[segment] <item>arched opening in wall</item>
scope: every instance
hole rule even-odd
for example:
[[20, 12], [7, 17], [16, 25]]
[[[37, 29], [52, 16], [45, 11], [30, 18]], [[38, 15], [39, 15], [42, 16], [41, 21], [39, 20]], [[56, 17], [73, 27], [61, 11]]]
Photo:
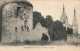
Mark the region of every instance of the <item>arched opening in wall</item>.
[[15, 27], [15, 32], [17, 32], [17, 27]]
[[41, 41], [48, 41], [49, 40], [48, 36], [44, 33], [42, 33]]

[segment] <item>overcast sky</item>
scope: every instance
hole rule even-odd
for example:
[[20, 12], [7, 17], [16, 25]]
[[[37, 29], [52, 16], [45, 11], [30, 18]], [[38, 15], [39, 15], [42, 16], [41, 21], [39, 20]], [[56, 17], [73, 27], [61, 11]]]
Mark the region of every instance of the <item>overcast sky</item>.
[[68, 23], [71, 24], [72, 24], [74, 13], [74, 6], [76, 10], [76, 15], [78, 24], [79, 34], [80, 32], [80, 21], [79, 23], [80, 17], [80, 2], [79, 4], [80, 1], [78, 0], [69, 0], [71, 1], [67, 0], [28, 0], [29, 2], [33, 4], [33, 11], [37, 11], [41, 13], [45, 18], [47, 14], [48, 15], [51, 15], [52, 16], [54, 21], [57, 20], [59, 20], [61, 15], [62, 15], [63, 3], [64, 5], [66, 14], [68, 18]]

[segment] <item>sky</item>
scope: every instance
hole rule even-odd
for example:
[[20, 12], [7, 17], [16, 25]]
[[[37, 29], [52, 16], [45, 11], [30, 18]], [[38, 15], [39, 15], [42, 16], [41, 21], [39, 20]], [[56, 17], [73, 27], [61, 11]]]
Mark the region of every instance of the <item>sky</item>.
[[48, 15], [51, 15], [52, 16], [54, 21], [56, 20], [60, 20], [60, 16], [62, 15], [63, 4], [65, 8], [65, 12], [68, 18], [68, 24], [71, 24], [72, 25], [74, 14], [74, 6], [76, 11], [76, 16], [78, 24], [78, 30], [80, 35], [80, 21], [79, 23], [80, 17], [80, 1], [78, 0], [28, 0], [33, 6], [33, 11], [37, 11], [41, 13], [45, 18], [47, 14]]

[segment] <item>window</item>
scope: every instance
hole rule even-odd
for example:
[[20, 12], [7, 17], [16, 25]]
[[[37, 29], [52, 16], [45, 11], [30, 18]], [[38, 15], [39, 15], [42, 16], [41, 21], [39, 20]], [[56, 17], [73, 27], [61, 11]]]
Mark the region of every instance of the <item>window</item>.
[[22, 16], [20, 16], [20, 19], [22, 19]]
[[27, 25], [27, 31], [29, 31], [29, 27]]
[[24, 25], [24, 26], [26, 30], [26, 25]]
[[15, 32], [17, 32], [17, 27], [15, 27]]
[[17, 13], [18, 15], [18, 11], [19, 11], [21, 7], [17, 7]]
[[21, 7], [17, 7], [17, 11], [16, 9], [15, 12], [16, 17], [15, 17], [16, 19], [19, 14], [18, 11], [19, 11]]
[[24, 24], [27, 24], [28, 21], [26, 20], [24, 20]]
[[23, 30], [24, 32], [23, 26], [21, 26], [21, 30]]

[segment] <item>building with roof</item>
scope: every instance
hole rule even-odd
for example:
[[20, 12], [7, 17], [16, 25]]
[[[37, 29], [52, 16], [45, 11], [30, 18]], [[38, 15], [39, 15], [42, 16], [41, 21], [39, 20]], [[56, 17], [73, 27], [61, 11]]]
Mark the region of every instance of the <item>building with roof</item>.
[[68, 19], [66, 14], [65, 11], [64, 4], [63, 6], [63, 10], [62, 14], [60, 18], [60, 20], [63, 24], [63, 25], [66, 29], [67, 31], [68, 23]]
[[67, 41], [70, 43], [80, 43], [80, 34], [78, 34], [78, 25], [76, 15], [76, 11], [74, 7], [74, 15], [72, 24], [73, 34], [69, 35], [68, 33], [67, 37]]
[[78, 25], [76, 15], [76, 11], [74, 7], [74, 15], [72, 24], [73, 34], [78, 34]]

